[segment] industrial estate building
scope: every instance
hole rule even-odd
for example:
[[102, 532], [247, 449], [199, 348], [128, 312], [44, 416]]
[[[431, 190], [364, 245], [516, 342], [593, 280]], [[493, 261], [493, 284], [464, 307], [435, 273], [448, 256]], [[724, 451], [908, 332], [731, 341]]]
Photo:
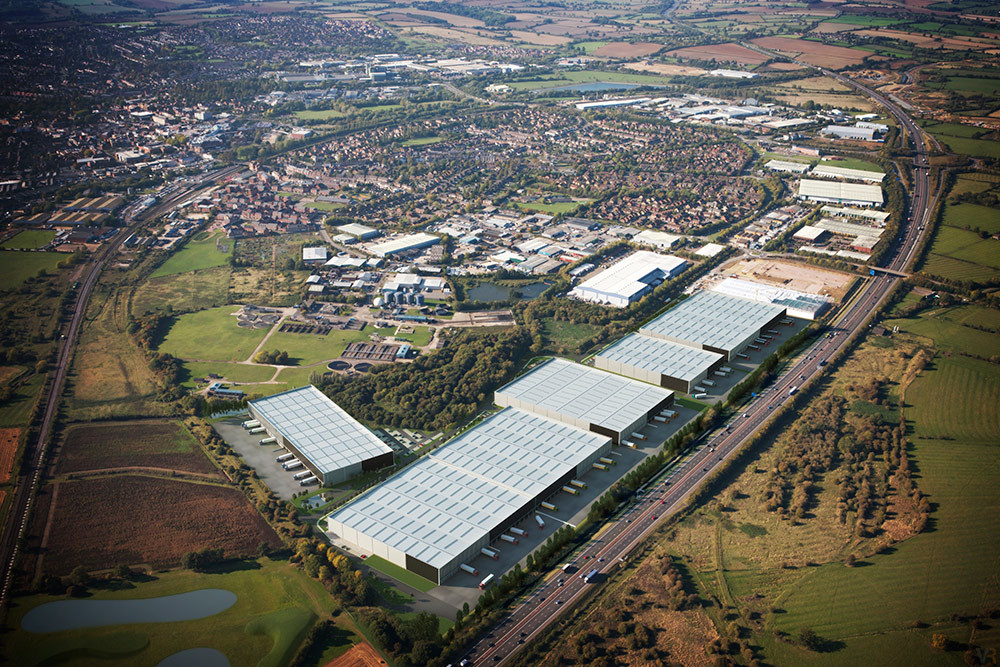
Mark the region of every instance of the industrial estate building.
[[860, 184], [802, 179], [799, 183], [798, 198], [811, 201], [862, 206], [881, 206], [885, 203], [881, 187], [877, 185], [864, 185]]
[[786, 309], [786, 316], [809, 320], [814, 320], [829, 308], [832, 300], [828, 297], [811, 294], [778, 286], [770, 285], [734, 278], [726, 278], [715, 285], [710, 289], [719, 293], [783, 307]]
[[685, 393], [692, 393], [697, 385], [725, 362], [722, 354], [636, 333], [632, 333], [594, 356], [594, 364], [596, 368]]
[[479, 554], [513, 525], [530, 515], [540, 503], [587, 470], [611, 449], [611, 439], [510, 407], [494, 415], [362, 495], [327, 518], [327, 532], [439, 584]]
[[838, 139], [842, 139], [862, 141], [879, 141], [880, 132], [877, 128], [857, 126], [850, 126], [830, 125], [820, 130], [820, 134]]
[[726, 295], [711, 291], [701, 291], [640, 328], [640, 333], [665, 340], [701, 348], [722, 354], [728, 362], [786, 317], [786, 311], [784, 307]]
[[841, 178], [851, 180], [858, 180], [877, 183], [883, 182], [886, 173], [882, 172], [864, 170], [845, 168], [824, 164], [819, 164], [810, 171], [810, 175], [819, 177], [830, 178]]
[[371, 245], [368, 249], [374, 254], [380, 257], [386, 257], [428, 247], [436, 244], [440, 242], [440, 237], [426, 233], [417, 233], [400, 237], [380, 243]]
[[680, 274], [687, 265], [687, 261], [681, 258], [648, 251], [637, 251], [612, 265], [574, 288], [569, 295], [586, 301], [623, 308], [640, 299], [661, 283]]
[[267, 433], [290, 452], [326, 486], [341, 482], [359, 473], [383, 468], [393, 463], [393, 450], [311, 384], [302, 387], [249, 402], [248, 409], [252, 419], [258, 420]]
[[628, 439], [631, 433], [640, 429], [661, 411], [673, 404], [673, 392], [599, 370], [563, 359], [556, 358], [545, 362], [495, 392], [494, 402], [501, 407], [511, 406], [587, 430], [611, 437], [615, 444]]
[[772, 159], [765, 164], [764, 167], [773, 171], [798, 174], [802, 174], [809, 170], [809, 163], [798, 162], [777, 160]]

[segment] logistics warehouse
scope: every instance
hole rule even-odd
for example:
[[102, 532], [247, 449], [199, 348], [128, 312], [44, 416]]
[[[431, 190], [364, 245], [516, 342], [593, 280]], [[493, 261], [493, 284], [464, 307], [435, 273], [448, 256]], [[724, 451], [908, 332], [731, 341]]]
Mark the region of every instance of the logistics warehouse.
[[393, 464], [393, 450], [311, 384], [247, 403], [249, 413], [275, 442], [288, 450], [327, 487], [336, 484], [360, 473], [379, 469]]
[[328, 532], [439, 584], [481, 553], [490, 552], [489, 545], [555, 493], [588, 470], [611, 450], [611, 439], [520, 410], [508, 407], [426, 456], [327, 517]]

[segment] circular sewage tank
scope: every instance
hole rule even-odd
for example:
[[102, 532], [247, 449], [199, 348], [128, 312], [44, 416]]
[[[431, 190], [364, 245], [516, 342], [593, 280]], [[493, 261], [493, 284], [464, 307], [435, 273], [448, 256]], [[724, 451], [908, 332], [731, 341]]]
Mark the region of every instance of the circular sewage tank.
[[348, 362], [336, 360], [337, 361], [331, 361], [328, 365], [329, 370], [340, 371], [346, 370], [351, 367]]
[[363, 373], [368, 372], [372, 367], [371, 363], [364, 362], [355, 365], [354, 368], [356, 370]]

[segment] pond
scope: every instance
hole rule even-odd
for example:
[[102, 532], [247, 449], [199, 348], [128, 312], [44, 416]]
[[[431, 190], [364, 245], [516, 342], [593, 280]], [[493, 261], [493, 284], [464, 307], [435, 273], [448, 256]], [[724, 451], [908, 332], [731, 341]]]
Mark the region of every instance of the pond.
[[230, 663], [225, 654], [215, 649], [209, 648], [193, 648], [176, 653], [166, 658], [158, 663], [157, 667], [230, 667]]
[[44, 604], [29, 611], [21, 621], [22, 628], [30, 632], [41, 633], [104, 626], [137, 623], [152, 623], [185, 621], [208, 617], [226, 610], [236, 602], [237, 596], [228, 590], [218, 589], [204, 589], [181, 594], [154, 598], [130, 600], [62, 600]]
[[549, 283], [539, 282], [525, 284], [512, 288], [490, 282], [480, 282], [474, 287], [467, 289], [467, 298], [472, 301], [489, 302], [510, 300], [514, 291], [518, 292], [522, 301], [536, 298], [549, 287]]

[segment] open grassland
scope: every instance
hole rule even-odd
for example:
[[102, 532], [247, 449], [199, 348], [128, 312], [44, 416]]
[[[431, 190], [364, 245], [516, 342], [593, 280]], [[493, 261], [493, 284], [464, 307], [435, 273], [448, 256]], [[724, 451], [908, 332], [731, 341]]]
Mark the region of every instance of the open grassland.
[[776, 99], [794, 106], [801, 106], [811, 101], [820, 104], [824, 104], [843, 109], [871, 112], [875, 108], [867, 99], [855, 95], [831, 93], [796, 93], [790, 94], [777, 95]]
[[232, 271], [229, 290], [229, 301], [235, 303], [249, 303], [260, 306], [290, 306], [300, 301], [305, 281], [310, 272], [306, 271], [279, 270], [268, 268], [243, 267]]
[[350, 342], [363, 341], [368, 341], [368, 333], [363, 331], [345, 331], [335, 330], [324, 336], [320, 336], [308, 334], [276, 333], [269, 338], [265, 346], [266, 350], [280, 350], [288, 353], [290, 365], [304, 366], [336, 358], [342, 354]]
[[46, 245], [55, 238], [57, 232], [45, 230], [24, 230], [0, 244], [0, 248], [7, 249], [27, 249], [32, 250], [40, 248]]
[[948, 77], [944, 85], [945, 89], [994, 96], [1000, 93], [1000, 78]]
[[141, 316], [148, 312], [165, 311], [168, 307], [175, 312], [186, 312], [202, 308], [226, 305], [231, 270], [227, 265], [215, 268], [175, 274], [149, 279], [137, 287], [132, 297], [132, 315]]
[[587, 323], [575, 323], [565, 320], [545, 319], [544, 324], [544, 335], [549, 347], [564, 347], [574, 351], [583, 341], [588, 339], [600, 330], [600, 326]]
[[249, 329], [238, 327], [235, 314], [240, 308], [231, 306], [205, 310], [180, 316], [172, 319], [159, 347], [159, 352], [165, 352], [182, 359], [232, 361], [239, 361], [247, 359], [266, 334], [268, 329]]
[[[1000, 210], [974, 204], [948, 204], [945, 209], [944, 216], [944, 224], [962, 229], [982, 230], [990, 234], [1000, 233]], [[976, 185], [985, 185], [987, 190], [990, 184], [967, 181], [963, 183], [972, 183]]]
[[937, 231], [931, 251], [932, 253], [946, 256], [994, 268], [1000, 268], [1000, 241], [993, 239], [981, 239], [976, 233], [948, 226], [944, 226]]
[[[91, 599], [106, 600], [141, 599], [172, 595], [207, 588], [220, 588], [237, 594], [237, 602], [225, 611], [205, 619], [170, 623], [156, 623], [95, 628], [55, 633], [34, 634], [18, 630], [7, 635], [3, 652], [7, 657], [18, 656], [20, 664], [38, 664], [42, 659], [61, 653], [67, 659], [66, 650], [75, 642], [86, 640], [103, 649], [122, 646], [123, 641], [114, 635], [127, 631], [147, 641], [138, 643], [139, 653], [123, 655], [98, 661], [108, 665], [155, 665], [171, 654], [197, 647], [213, 647], [225, 654], [231, 665], [257, 665], [276, 649], [272, 633], [301, 628], [303, 618], [329, 618], [336, 604], [320, 583], [286, 562], [263, 559], [248, 562], [246, 567], [202, 573], [182, 570], [158, 574], [150, 580], [124, 587], [118, 590], [96, 589]], [[33, 608], [45, 603], [64, 598], [60, 596], [33, 595], [15, 599], [9, 618], [10, 627], [19, 628], [21, 618]], [[351, 627], [338, 627], [338, 635], [346, 645], [358, 640]], [[248, 632], [248, 628], [267, 630], [262, 634]]]
[[103, 293], [92, 299], [88, 318], [83, 327], [73, 361], [67, 405], [69, 418], [77, 420], [85, 420], [138, 415], [149, 416], [167, 414], [173, 409], [169, 404], [156, 401], [159, 380], [150, 369], [144, 354], [136, 345], [127, 331], [127, 299], [123, 292], [117, 290], [111, 294]]
[[978, 138], [984, 133], [983, 129], [965, 125], [932, 121], [925, 121], [920, 124], [931, 134], [954, 152], [975, 157], [988, 157], [995, 158], [1000, 157], [1000, 143], [994, 140]]
[[852, 90], [848, 86], [828, 77], [818, 76], [783, 82], [773, 85], [778, 89], [793, 89], [806, 91], [827, 92], [846, 92]]
[[577, 201], [548, 203], [540, 202], [516, 203], [517, 207], [523, 210], [543, 213], [549, 215], [556, 215], [564, 213], [570, 213], [576, 210], [583, 204], [588, 203], [593, 200], [586, 199]]
[[983, 282], [1000, 278], [1000, 272], [988, 267], [978, 264], [933, 254], [929, 254], [920, 270], [925, 273], [944, 277], [960, 281]]
[[58, 472], [62, 474], [81, 471], [133, 466], [153, 467], [179, 471], [216, 474], [217, 470], [203, 453], [187, 429], [180, 422], [165, 420], [150, 421], [104, 422], [74, 425], [68, 429], [58, 458]]
[[36, 374], [18, 386], [9, 399], [0, 406], [0, 427], [26, 426], [45, 381], [45, 376], [41, 374]]
[[316, 615], [298, 606], [281, 609], [259, 617], [248, 623], [245, 628], [246, 634], [268, 637], [273, 643], [271, 649], [266, 656], [257, 663], [258, 667], [279, 667], [289, 664], [295, 650], [301, 643], [309, 629], [315, 623]]
[[[10, 481], [14, 463], [19, 446], [21, 432], [22, 428], [4, 428], [0, 430], [0, 484], [4, 484]], [[0, 499], [0, 505], [2, 505], [2, 499]]]
[[43, 271], [50, 272], [56, 270], [59, 263], [68, 258], [65, 254], [53, 252], [39, 252], [17, 251], [5, 251], [0, 256], [4, 269], [0, 274], [0, 290], [5, 290], [15, 288], [30, 278], [36, 277]]
[[668, 79], [653, 75], [648, 75], [619, 72], [608, 72], [593, 70], [582, 70], [578, 71], [569, 71], [551, 75], [542, 75], [536, 78], [510, 82], [507, 85], [516, 90], [528, 90], [543, 89], [598, 82], [627, 83], [642, 85], [661, 86], [667, 83]]
[[185, 246], [171, 256], [151, 274], [152, 278], [227, 265], [232, 254], [234, 241], [226, 238], [222, 232], [201, 232], [187, 242]]
[[436, 136], [426, 137], [412, 138], [407, 140], [402, 143], [402, 146], [407, 147], [424, 146], [439, 143], [444, 140], [444, 137]]
[[225, 382], [246, 383], [264, 382], [269, 380], [274, 376], [276, 368], [272, 366], [243, 364], [220, 362], [184, 362], [183, 367], [186, 375], [182, 379], [183, 386], [192, 387], [197, 385], [196, 378], [208, 379], [208, 374], [215, 374], [221, 376]]
[[934, 340], [940, 350], [950, 350], [967, 355], [972, 355], [988, 358], [1000, 355], [1000, 337], [994, 332], [984, 331], [967, 326], [949, 319], [946, 312], [935, 312], [923, 314], [919, 317], [902, 320], [889, 320], [886, 325], [899, 326], [900, 330]]
[[186, 552], [207, 548], [222, 548], [229, 557], [254, 553], [262, 541], [275, 548], [281, 545], [278, 537], [240, 491], [220, 484], [198, 483], [143, 476], [119, 475], [62, 482], [51, 511], [51, 530], [44, 551], [43, 572], [65, 575], [80, 564], [90, 570], [110, 568], [117, 564], [150, 564], [156, 567], [175, 567]]
[[909, 388], [906, 397], [915, 415], [914, 432], [918, 439], [948, 438], [954, 447], [960, 447], [961, 443], [979, 443], [997, 445], [1000, 441], [1000, 414], [995, 407], [1000, 404], [1000, 374], [996, 365], [976, 359], [938, 356], [933, 362], [934, 367]]

